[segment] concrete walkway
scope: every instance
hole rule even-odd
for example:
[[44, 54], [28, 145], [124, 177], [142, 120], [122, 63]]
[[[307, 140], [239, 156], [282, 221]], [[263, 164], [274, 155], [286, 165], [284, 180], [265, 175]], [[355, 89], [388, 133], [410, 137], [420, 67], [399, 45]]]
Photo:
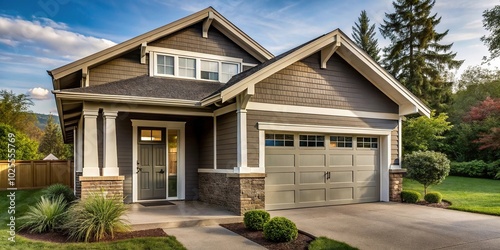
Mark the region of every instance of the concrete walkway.
[[484, 215], [430, 207], [397, 203], [367, 203], [361, 204], [302, 209], [270, 211], [272, 217], [279, 216], [284, 216], [295, 222], [298, 228], [316, 236], [326, 236], [333, 239], [345, 242], [360, 249], [484, 249], [500, 249], [500, 217]]

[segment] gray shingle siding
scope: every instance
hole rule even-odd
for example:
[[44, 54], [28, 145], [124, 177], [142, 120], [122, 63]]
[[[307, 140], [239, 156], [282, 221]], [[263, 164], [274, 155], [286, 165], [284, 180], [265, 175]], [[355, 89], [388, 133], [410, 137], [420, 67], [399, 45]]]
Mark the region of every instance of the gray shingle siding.
[[297, 62], [256, 84], [255, 94], [251, 101], [257, 102], [329, 108], [363, 111], [394, 113], [398, 113], [398, 105], [391, 100], [338, 55], [334, 54], [327, 63], [327, 69], [320, 69], [320, 62], [319, 52]]

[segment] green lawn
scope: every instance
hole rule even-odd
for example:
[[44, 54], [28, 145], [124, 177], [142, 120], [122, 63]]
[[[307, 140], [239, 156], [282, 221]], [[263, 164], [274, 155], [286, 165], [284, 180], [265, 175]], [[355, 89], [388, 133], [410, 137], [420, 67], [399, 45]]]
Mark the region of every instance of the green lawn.
[[[500, 215], [500, 180], [496, 180], [464, 177], [448, 176], [442, 184], [430, 187], [427, 191], [436, 191], [441, 193], [444, 199], [451, 202], [453, 204], [448, 208], [457, 210], [494, 215]], [[404, 179], [403, 184], [403, 190], [413, 190], [421, 192], [423, 195], [423, 185], [415, 181], [408, 179]]]
[[319, 237], [317, 238], [311, 242], [308, 249], [311, 250], [326, 250], [324, 249], [333, 250], [358, 250], [358, 248], [353, 247], [343, 242], [336, 241], [328, 238], [326, 237]]
[[[14, 209], [9, 209], [9, 197], [10, 191], [0, 191], [0, 249], [49, 249], [53, 250], [60, 249], [108, 249], [112, 250], [125, 249], [185, 249], [183, 245], [179, 243], [173, 236], [165, 237], [137, 238], [113, 242], [91, 243], [70, 243], [66, 244], [39, 242], [30, 240], [18, 235], [15, 238], [16, 242], [14, 243], [8, 241], [9, 233], [7, 223], [9, 223], [10, 216], [20, 217], [23, 213], [27, 211], [29, 205], [35, 204], [38, 200], [42, 193], [41, 190], [21, 190], [15, 192], [16, 204]], [[9, 214], [9, 210], [14, 210], [16, 214]]]

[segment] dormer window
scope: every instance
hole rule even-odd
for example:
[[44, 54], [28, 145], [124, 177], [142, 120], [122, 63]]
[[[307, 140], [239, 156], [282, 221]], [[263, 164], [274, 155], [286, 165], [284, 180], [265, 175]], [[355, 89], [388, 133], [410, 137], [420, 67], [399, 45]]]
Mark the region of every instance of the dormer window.
[[233, 76], [241, 72], [242, 59], [236, 58], [185, 51], [154, 47], [156, 51], [151, 51], [150, 54], [152, 60], [150, 60], [150, 75], [196, 79], [201, 80], [216, 81], [224, 83], [228, 82], [231, 78]]

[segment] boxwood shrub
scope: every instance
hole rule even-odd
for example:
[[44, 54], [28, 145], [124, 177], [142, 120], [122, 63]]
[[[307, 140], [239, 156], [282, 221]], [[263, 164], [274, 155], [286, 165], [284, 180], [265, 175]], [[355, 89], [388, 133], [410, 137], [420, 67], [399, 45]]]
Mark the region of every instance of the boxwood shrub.
[[263, 234], [266, 239], [275, 242], [288, 242], [296, 239], [298, 235], [298, 230], [295, 224], [290, 220], [284, 217], [274, 217], [268, 222], [264, 224], [263, 230]]
[[424, 200], [430, 203], [440, 203], [442, 200], [442, 194], [438, 192], [429, 192], [424, 196]]
[[418, 202], [421, 198], [421, 194], [419, 192], [410, 190], [408, 191], [405, 190], [401, 192], [401, 196], [402, 202], [409, 203], [414, 203]]
[[258, 231], [262, 231], [263, 229], [264, 224], [268, 222], [270, 219], [270, 215], [267, 211], [261, 210], [250, 210], [252, 211], [247, 211], [244, 215], [244, 223], [245, 227], [251, 230]]

